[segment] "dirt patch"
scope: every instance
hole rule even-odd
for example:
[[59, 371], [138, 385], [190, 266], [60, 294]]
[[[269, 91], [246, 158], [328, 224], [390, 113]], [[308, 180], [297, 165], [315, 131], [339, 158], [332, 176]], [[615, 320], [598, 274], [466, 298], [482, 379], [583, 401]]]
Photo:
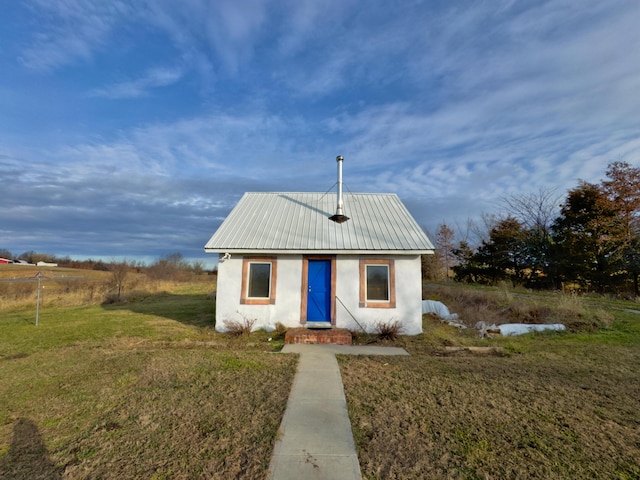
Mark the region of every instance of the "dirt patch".
[[18, 353], [16, 354], [4, 356], [0, 356], [0, 360], [7, 361], [21, 359], [25, 358], [29, 356], [29, 354], [25, 353]]

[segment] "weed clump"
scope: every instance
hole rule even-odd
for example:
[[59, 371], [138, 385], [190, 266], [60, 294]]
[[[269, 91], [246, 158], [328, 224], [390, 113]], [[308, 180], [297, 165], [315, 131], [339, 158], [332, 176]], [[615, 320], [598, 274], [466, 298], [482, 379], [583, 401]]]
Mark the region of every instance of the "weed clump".
[[284, 339], [287, 331], [287, 327], [280, 322], [276, 322], [275, 328], [272, 333], [271, 331], [271, 336], [273, 339], [280, 340]]
[[257, 320], [258, 319], [251, 319], [244, 317], [242, 321], [236, 320], [231, 320], [227, 319], [223, 321], [224, 326], [226, 331], [229, 335], [236, 337], [245, 336], [249, 336]]
[[587, 309], [584, 304], [581, 298], [576, 295], [564, 295], [559, 302], [556, 312], [559, 323], [564, 323], [568, 331], [573, 332], [592, 332], [609, 326], [613, 321], [613, 315], [600, 309]]
[[394, 341], [398, 338], [402, 331], [402, 323], [397, 320], [396, 321], [384, 322], [377, 322], [375, 326], [375, 330], [379, 340], [383, 340]]

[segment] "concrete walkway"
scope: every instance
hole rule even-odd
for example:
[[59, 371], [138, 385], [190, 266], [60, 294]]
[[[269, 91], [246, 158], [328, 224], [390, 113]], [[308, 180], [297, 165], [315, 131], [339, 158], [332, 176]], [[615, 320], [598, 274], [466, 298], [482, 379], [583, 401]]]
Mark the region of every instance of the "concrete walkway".
[[388, 355], [409, 355], [404, 349], [393, 347], [288, 344], [283, 348], [282, 353], [300, 353], [299, 364], [280, 429], [280, 436], [276, 443], [269, 470], [271, 480], [297, 480], [304, 479], [351, 480], [362, 479], [354, 443], [340, 374], [335, 354]]

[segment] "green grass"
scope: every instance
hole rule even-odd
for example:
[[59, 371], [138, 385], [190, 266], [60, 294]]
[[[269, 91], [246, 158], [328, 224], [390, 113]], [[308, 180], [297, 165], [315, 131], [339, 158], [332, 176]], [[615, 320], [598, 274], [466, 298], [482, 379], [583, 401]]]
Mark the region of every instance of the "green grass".
[[60, 308], [50, 304], [43, 308], [37, 328], [34, 324], [34, 310], [26, 308], [0, 312], [0, 478], [264, 478], [295, 371], [296, 356], [274, 355], [272, 345], [262, 333], [247, 339], [232, 339], [213, 331], [213, 304], [204, 285], [191, 285], [173, 292], [135, 298], [127, 304]]

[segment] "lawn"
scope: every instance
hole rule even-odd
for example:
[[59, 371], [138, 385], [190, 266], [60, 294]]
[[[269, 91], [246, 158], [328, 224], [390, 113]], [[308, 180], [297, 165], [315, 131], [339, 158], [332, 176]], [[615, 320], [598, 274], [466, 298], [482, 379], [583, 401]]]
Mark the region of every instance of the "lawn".
[[[425, 335], [401, 340], [411, 357], [340, 357], [339, 361], [359, 458], [364, 479], [408, 479], [431, 478], [472, 479], [636, 479], [640, 476], [640, 315], [612, 309], [614, 319], [609, 327], [586, 333], [551, 333], [504, 339], [480, 340], [430, 319], [425, 319]], [[490, 345], [504, 349], [503, 355], [480, 355], [446, 352], [445, 345], [469, 345]]]
[[295, 371], [296, 356], [274, 354], [271, 343], [258, 333], [250, 339], [233, 339], [213, 332], [213, 302], [207, 294], [207, 285], [192, 285], [173, 292], [142, 297], [125, 305], [58, 307], [49, 303], [42, 308], [39, 326], [34, 326], [33, 307], [1, 311], [0, 319], [0, 478], [24, 479], [163, 478], [264, 478]]
[[[73, 301], [49, 294], [43, 303], [37, 328], [34, 324], [35, 303], [21, 299], [0, 311], [0, 478], [31, 479], [162, 478], [265, 478], [297, 363], [295, 356], [274, 353], [283, 342], [260, 331], [237, 339], [213, 331], [214, 307], [209, 282], [156, 286], [149, 293], [128, 291], [127, 302], [103, 305], [69, 304], [87, 297], [72, 291]], [[395, 343], [411, 352], [409, 357], [338, 357], [363, 476], [368, 479], [495, 479], [640, 478], [640, 315], [632, 312], [636, 304], [599, 299], [574, 300], [550, 295], [534, 296], [489, 290], [490, 302], [460, 291], [433, 290], [428, 296], [441, 299], [473, 323], [475, 314], [488, 319], [562, 315], [571, 321], [574, 331], [503, 339], [478, 339], [471, 329], [462, 332], [425, 317], [425, 335], [399, 338]], [[446, 351], [446, 346], [482, 345], [497, 347], [503, 353], [490, 355]]]

